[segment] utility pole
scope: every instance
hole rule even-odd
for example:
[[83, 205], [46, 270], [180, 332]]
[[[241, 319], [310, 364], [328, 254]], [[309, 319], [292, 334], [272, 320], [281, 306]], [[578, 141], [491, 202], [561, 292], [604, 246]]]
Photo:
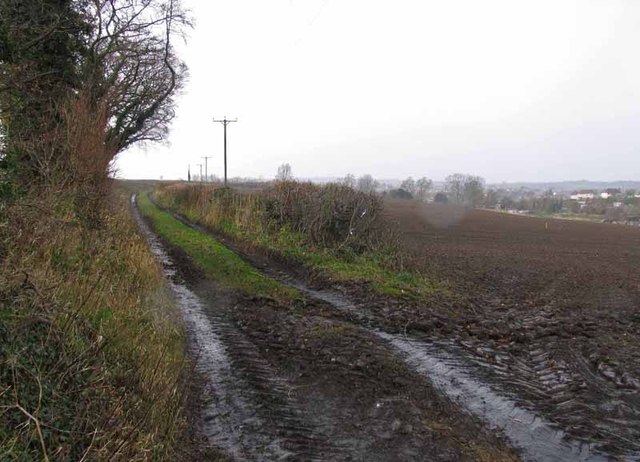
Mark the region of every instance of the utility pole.
[[208, 182], [208, 159], [213, 157], [210, 157], [212, 156], [206, 157], [204, 156], [200, 158], [203, 158], [205, 162], [205, 182]]
[[200, 181], [202, 184], [202, 166], [204, 165], [200, 164], [195, 164], [199, 166], [200, 172]]
[[224, 128], [224, 184], [226, 188], [227, 182], [227, 125], [233, 122], [237, 122], [238, 120], [237, 118], [232, 120], [226, 118], [226, 116], [222, 119], [213, 119], [214, 122], [218, 122], [223, 124]]

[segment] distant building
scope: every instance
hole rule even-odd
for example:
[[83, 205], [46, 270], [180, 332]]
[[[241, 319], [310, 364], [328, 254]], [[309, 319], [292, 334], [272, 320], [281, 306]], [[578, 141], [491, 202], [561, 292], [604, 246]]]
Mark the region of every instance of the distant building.
[[622, 190], [615, 188], [609, 188], [600, 193], [600, 197], [603, 199], [608, 199], [611, 197], [616, 197], [622, 194]]
[[592, 200], [596, 197], [596, 192], [592, 190], [580, 190], [582, 191], [577, 191], [571, 194], [570, 198], [573, 200], [583, 201]]

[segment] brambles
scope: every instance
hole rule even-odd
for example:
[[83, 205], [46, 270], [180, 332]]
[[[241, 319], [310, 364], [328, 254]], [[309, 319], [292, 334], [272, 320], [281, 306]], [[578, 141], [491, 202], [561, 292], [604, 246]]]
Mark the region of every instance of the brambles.
[[355, 190], [345, 185], [331, 184], [320, 186], [309, 183], [286, 181], [275, 183], [256, 192], [246, 192], [231, 189], [185, 185], [171, 185], [158, 190], [155, 195], [163, 204], [182, 211], [189, 217], [200, 216], [205, 224], [215, 227], [228, 228], [234, 226], [256, 233], [272, 235], [284, 230], [298, 236], [311, 245], [340, 252], [359, 254], [376, 251], [393, 249], [395, 241], [393, 226], [383, 218], [383, 201], [378, 195]]
[[302, 233], [314, 244], [322, 247], [348, 250], [357, 253], [378, 249], [387, 243], [390, 232], [390, 228], [382, 218], [383, 205], [381, 198], [373, 194], [353, 190], [346, 186], [331, 184], [324, 186], [319, 186], [308, 183], [280, 182], [264, 191], [264, 219], [267, 225], [273, 227], [289, 227], [292, 231]]

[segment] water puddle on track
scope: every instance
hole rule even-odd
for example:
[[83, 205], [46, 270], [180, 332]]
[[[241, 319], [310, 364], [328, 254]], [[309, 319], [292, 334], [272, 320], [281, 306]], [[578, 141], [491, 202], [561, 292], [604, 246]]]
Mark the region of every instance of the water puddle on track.
[[[500, 430], [513, 446], [519, 450], [524, 461], [554, 462], [567, 461], [595, 462], [615, 460], [640, 461], [640, 454], [627, 454], [622, 458], [606, 454], [598, 450], [595, 444], [581, 441], [570, 437], [556, 425], [535, 412], [523, 407], [514, 399], [503, 393], [496, 392], [494, 388], [475, 377], [474, 370], [475, 366], [467, 355], [450, 342], [427, 342], [410, 339], [406, 336], [384, 332], [373, 327], [367, 327], [369, 331], [392, 346], [397, 353], [416, 371], [427, 378], [435, 387], [455, 403], [478, 417], [492, 429]], [[358, 307], [342, 294], [326, 290], [312, 290], [299, 281], [282, 281], [297, 289], [307, 296], [327, 302], [350, 317], [368, 324], [369, 319]]]
[[[621, 457], [607, 454], [597, 449], [594, 443], [584, 442], [570, 437], [555, 424], [534, 411], [524, 407], [509, 394], [497, 390], [486, 382], [478, 378], [477, 367], [470, 357], [450, 342], [428, 342], [410, 339], [402, 335], [386, 333], [372, 326], [372, 319], [347, 297], [334, 291], [311, 289], [302, 282], [283, 275], [265, 273], [283, 283], [297, 289], [306, 296], [326, 302], [345, 314], [362, 328], [370, 332], [391, 346], [406, 363], [423, 376], [452, 401], [479, 418], [490, 428], [501, 431], [513, 446], [519, 450], [523, 460], [544, 462], [577, 461], [591, 462], [606, 461], [640, 462], [640, 454], [626, 454]], [[219, 433], [226, 435], [221, 446], [233, 454], [238, 452], [237, 448], [248, 446], [242, 440], [251, 430], [242, 426], [242, 422], [250, 421], [251, 417], [246, 415], [246, 403], [237, 402], [237, 397], [228, 394], [229, 384], [222, 378], [230, 376], [229, 361], [220, 338], [204, 313], [196, 295], [182, 285], [171, 282], [172, 287], [185, 311], [185, 315], [195, 334], [201, 353], [199, 364], [207, 364], [206, 374], [213, 379], [213, 386], [226, 404], [214, 403], [209, 410], [212, 416], [225, 414], [225, 419], [214, 419], [220, 428]], [[151, 245], [153, 251], [162, 263], [171, 281], [170, 259], [139, 216], [134, 206], [134, 212]], [[277, 445], [270, 448], [274, 458], [286, 458], [288, 453]], [[180, 221], [203, 232], [207, 231], [174, 214]], [[253, 442], [254, 447], [267, 442]]]
[[290, 457], [294, 454], [282, 446], [279, 439], [258, 430], [269, 426], [254, 412], [255, 404], [246, 399], [245, 394], [239, 392], [243, 387], [243, 379], [236, 374], [223, 339], [225, 329], [223, 324], [212, 322], [198, 296], [184, 285], [177, 281], [176, 271], [170, 258], [157, 236], [151, 231], [140, 215], [136, 205], [136, 195], [131, 198], [134, 216], [154, 255], [161, 264], [170, 288], [175, 297], [190, 336], [190, 347], [193, 357], [197, 358], [196, 369], [207, 380], [206, 393], [209, 400], [202, 413], [205, 418], [201, 428], [211, 444], [221, 449], [238, 460], [245, 460], [250, 454], [252, 459], [263, 460], [282, 460]]
[[480, 418], [492, 428], [502, 431], [512, 445], [520, 450], [524, 460], [531, 461], [606, 461], [615, 459], [597, 451], [593, 445], [570, 438], [554, 424], [535, 413], [520, 406], [515, 400], [494, 391], [492, 387], [477, 380], [473, 375], [473, 368], [457, 353], [448, 350], [446, 345], [410, 340], [401, 336], [376, 331], [378, 336], [391, 344], [415, 370], [427, 377], [435, 387], [444, 393], [453, 401]]

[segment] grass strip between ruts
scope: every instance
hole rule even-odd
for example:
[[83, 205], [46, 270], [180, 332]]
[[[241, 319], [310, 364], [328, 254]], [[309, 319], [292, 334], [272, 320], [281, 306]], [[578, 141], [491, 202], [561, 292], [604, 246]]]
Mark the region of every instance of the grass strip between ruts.
[[211, 236], [198, 231], [178, 221], [168, 213], [157, 208], [145, 194], [139, 194], [138, 199], [138, 205], [142, 214], [149, 219], [155, 232], [173, 245], [180, 248], [189, 255], [198, 267], [220, 284], [227, 287], [239, 290], [244, 293], [277, 300], [283, 302], [289, 302], [301, 296], [296, 291], [281, 284], [263, 275], [233, 252]]

